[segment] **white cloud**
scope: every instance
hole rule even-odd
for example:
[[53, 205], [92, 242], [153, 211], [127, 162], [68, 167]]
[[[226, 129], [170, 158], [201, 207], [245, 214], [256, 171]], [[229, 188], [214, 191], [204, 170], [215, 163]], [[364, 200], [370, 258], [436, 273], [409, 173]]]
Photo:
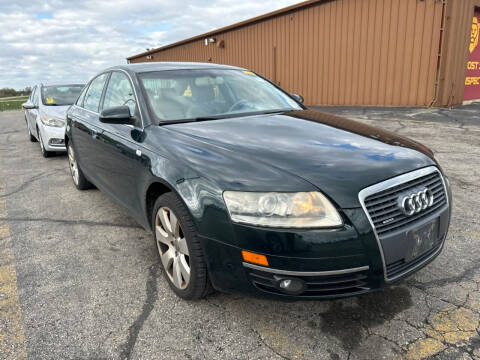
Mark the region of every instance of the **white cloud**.
[[0, 88], [11, 87], [18, 89], [40, 82], [87, 81], [91, 76], [105, 68], [126, 62], [126, 57], [143, 51], [147, 48], [157, 47], [240, 21], [299, 2], [298, 0], [268, 0], [260, 1], [244, 0], [190, 0], [178, 2], [169, 0], [125, 0], [109, 1], [81, 0], [73, 2], [66, 0], [50, 0], [46, 5], [44, 1], [24, 0], [10, 1], [0, 0]]

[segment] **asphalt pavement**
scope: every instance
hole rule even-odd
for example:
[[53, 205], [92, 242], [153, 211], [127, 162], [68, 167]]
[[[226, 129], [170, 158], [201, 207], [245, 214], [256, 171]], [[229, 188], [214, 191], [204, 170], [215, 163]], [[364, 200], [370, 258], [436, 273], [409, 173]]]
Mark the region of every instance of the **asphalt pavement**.
[[0, 112], [0, 359], [343, 359], [480, 359], [480, 118], [480, 104], [462, 108], [442, 111], [420, 109], [330, 108], [324, 109], [413, 138], [432, 148], [450, 179], [454, 195], [452, 223], [444, 251], [433, 263], [397, 286], [363, 296], [341, 300], [288, 302], [258, 299], [232, 294], [215, 294], [202, 301], [188, 302], [175, 297], [163, 277], [151, 234], [143, 230], [124, 209], [98, 190], [77, 191], [72, 184], [65, 155], [44, 159], [37, 144], [29, 141], [22, 111]]

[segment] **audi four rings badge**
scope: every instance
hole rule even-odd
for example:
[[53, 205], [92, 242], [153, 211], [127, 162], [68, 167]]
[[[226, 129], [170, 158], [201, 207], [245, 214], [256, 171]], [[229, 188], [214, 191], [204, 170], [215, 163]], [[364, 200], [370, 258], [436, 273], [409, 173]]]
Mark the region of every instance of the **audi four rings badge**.
[[398, 206], [402, 212], [405, 216], [410, 216], [416, 213], [418, 213], [432, 206], [434, 201], [434, 196], [430, 189], [424, 189], [410, 194], [404, 194], [399, 197]]

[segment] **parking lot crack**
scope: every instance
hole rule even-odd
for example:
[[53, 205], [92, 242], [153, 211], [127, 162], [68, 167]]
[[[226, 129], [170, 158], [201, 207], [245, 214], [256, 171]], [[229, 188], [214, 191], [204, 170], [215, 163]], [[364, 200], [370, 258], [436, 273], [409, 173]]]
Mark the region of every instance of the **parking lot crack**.
[[40, 218], [16, 217], [0, 217], [0, 221], [17, 222], [27, 222], [56, 223], [68, 225], [76, 225], [97, 226], [101, 226], [121, 228], [136, 228], [141, 229], [141, 227], [137, 225], [131, 224], [121, 224], [105, 222], [100, 222], [85, 220], [70, 220], [62, 219]]
[[466, 189], [470, 187], [474, 187], [474, 188], [478, 187], [478, 184], [476, 183], [470, 182], [458, 177], [450, 175], [449, 178], [453, 184], [458, 185], [459, 188]]
[[126, 342], [120, 346], [120, 359], [130, 359], [137, 340], [138, 336], [151, 312], [158, 297], [157, 280], [157, 276], [159, 268], [157, 263], [150, 266], [146, 284], [146, 298], [140, 314], [129, 328], [129, 333]]
[[432, 280], [425, 282], [421, 282], [414, 279], [409, 280], [407, 283], [423, 291], [429, 288], [434, 287], [441, 287], [452, 283], [456, 283], [467, 280], [471, 280], [474, 276], [477, 270], [480, 270], [480, 262], [476, 262], [471, 266], [467, 268], [457, 275], [445, 278]]
[[392, 131], [395, 133], [397, 133], [406, 128], [406, 126], [402, 121], [398, 120], [397, 123], [400, 126]]
[[0, 198], [5, 198], [17, 193], [23, 190], [29, 186], [36, 181], [40, 180], [40, 179], [48, 177], [53, 175], [61, 171], [66, 170], [63, 168], [58, 168], [48, 172], [44, 172], [34, 176], [24, 182], [14, 190], [8, 193], [0, 195]]
[[0, 132], [0, 135], [5, 135], [17, 133], [20, 133], [20, 130], [14, 130], [10, 131]]
[[278, 352], [275, 348], [268, 344], [265, 340], [257, 330], [253, 328], [251, 328], [252, 332], [257, 335], [257, 336], [262, 344], [266, 347], [276, 355], [281, 358], [287, 360], [292, 360], [292, 359]]
[[[427, 289], [423, 289], [419, 287], [412, 283], [408, 284], [418, 290], [422, 291], [425, 295], [438, 300], [447, 304], [455, 307], [459, 306], [463, 306], [461, 305], [466, 301], [464, 301], [461, 303], [455, 303], [451, 301], [446, 298], [443, 298], [439, 296], [429, 292], [428, 291]], [[427, 320], [428, 318], [434, 310], [427, 305], [427, 307], [429, 307], [429, 315], [427, 316]]]

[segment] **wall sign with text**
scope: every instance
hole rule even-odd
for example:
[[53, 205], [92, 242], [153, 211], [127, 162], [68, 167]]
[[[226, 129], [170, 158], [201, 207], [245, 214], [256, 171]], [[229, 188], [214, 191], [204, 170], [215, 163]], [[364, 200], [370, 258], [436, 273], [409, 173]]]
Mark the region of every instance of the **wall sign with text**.
[[467, 65], [467, 69], [465, 81], [464, 100], [475, 100], [480, 99], [480, 48], [479, 44], [480, 28], [480, 11], [475, 9], [472, 25], [469, 48], [469, 59]]

